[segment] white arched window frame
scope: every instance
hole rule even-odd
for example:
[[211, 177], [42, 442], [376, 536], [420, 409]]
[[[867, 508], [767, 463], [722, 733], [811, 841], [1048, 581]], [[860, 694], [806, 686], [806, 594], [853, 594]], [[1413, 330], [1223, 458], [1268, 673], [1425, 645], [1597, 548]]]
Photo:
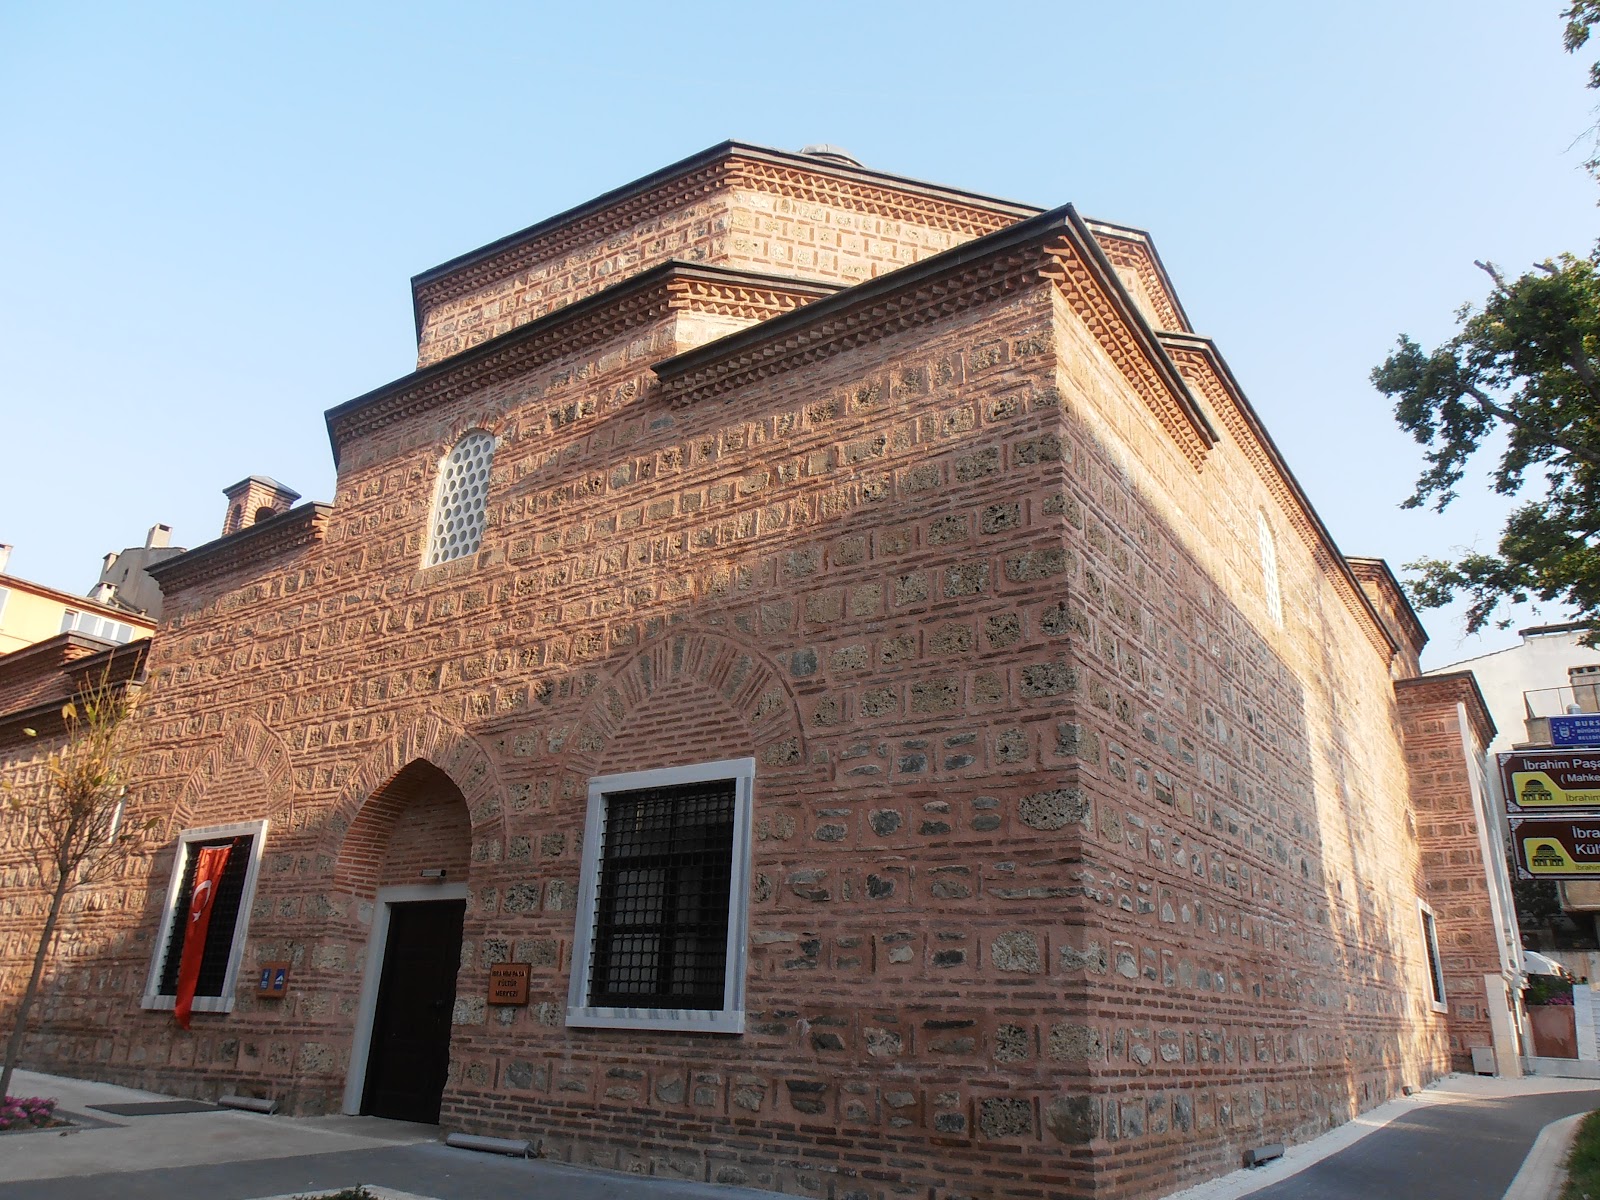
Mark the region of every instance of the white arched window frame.
[[1267, 610], [1275, 626], [1283, 627], [1283, 613], [1275, 539], [1265, 511], [1258, 511], [1258, 536], [1263, 588]]
[[440, 463], [429, 521], [429, 535], [423, 561], [423, 566], [433, 566], [475, 553], [479, 547], [486, 522], [487, 502], [495, 439], [491, 433], [482, 429], [470, 431], [460, 438]]

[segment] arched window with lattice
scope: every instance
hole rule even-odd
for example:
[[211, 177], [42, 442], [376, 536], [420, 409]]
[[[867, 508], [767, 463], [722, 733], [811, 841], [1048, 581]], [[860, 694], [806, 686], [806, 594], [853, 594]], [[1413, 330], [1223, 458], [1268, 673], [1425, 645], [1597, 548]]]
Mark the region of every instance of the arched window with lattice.
[[473, 430], [463, 436], [441, 462], [432, 506], [424, 565], [432, 566], [474, 553], [479, 547], [485, 525], [490, 474], [494, 450], [494, 436], [485, 430]]

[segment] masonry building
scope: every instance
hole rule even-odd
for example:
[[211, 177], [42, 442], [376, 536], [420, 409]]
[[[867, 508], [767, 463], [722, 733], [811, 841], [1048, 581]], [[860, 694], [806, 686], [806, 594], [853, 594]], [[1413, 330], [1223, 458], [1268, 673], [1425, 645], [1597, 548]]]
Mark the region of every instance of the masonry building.
[[[1312, 1135], [1462, 1062], [1496, 1000], [1476, 959], [1448, 979], [1435, 911], [1462, 871], [1439, 873], [1414, 796], [1469, 788], [1461, 739], [1493, 736], [1469, 689], [1410, 690], [1423, 634], [1383, 565], [1343, 557], [1211, 343], [1191, 328], [1148, 236], [1138, 230], [872, 172], [836, 151], [791, 154], [727, 142], [414, 278], [418, 369], [326, 414], [339, 483], [332, 502], [290, 505], [270, 479], [229, 511], [226, 536], [150, 567], [166, 596], [143, 693], [136, 809], [162, 823], [124, 879], [77, 900], [29, 1048], [29, 1065], [187, 1093], [256, 1092], [296, 1112], [365, 1111], [532, 1139], [550, 1156], [828, 1197], [1151, 1196], [1238, 1164], [1246, 1147]], [[188, 1033], [169, 1014], [196, 851], [233, 846]], [[0, 915], [7, 960], [25, 943], [38, 907], [16, 899]], [[37, 753], [1, 744], [20, 787], [37, 782]], [[7, 884], [26, 884], [14, 836], [0, 844]]]

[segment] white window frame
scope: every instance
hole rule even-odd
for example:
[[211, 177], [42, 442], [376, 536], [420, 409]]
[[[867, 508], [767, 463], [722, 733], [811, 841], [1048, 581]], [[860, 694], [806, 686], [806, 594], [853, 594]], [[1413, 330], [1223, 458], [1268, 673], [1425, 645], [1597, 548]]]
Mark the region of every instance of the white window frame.
[[[642, 1028], [736, 1034], [744, 1033], [748, 939], [752, 809], [755, 759], [742, 758], [661, 769], [593, 777], [590, 784], [566, 1021], [567, 1026], [587, 1028]], [[590, 1005], [588, 999], [607, 793], [666, 787], [729, 779], [735, 784], [723, 1003], [720, 1010], [634, 1008]]]
[[1438, 1013], [1448, 1013], [1449, 1007], [1446, 992], [1444, 969], [1439, 949], [1436, 917], [1431, 905], [1419, 897], [1417, 905], [1428, 977], [1426, 994], [1432, 1011]]
[[175, 1008], [176, 996], [159, 994], [162, 970], [175, 915], [178, 897], [192, 844], [232, 837], [251, 836], [250, 860], [246, 873], [222, 993], [216, 997], [194, 996], [192, 1003], [193, 1012], [231, 1012], [235, 1004], [235, 989], [242, 964], [250, 917], [269, 823], [264, 820], [191, 829], [181, 832], [164, 904], [161, 924], [152, 955], [141, 1007], [148, 1010], [171, 1010]]
[[1264, 595], [1267, 611], [1276, 627], [1282, 628], [1284, 623], [1281, 587], [1276, 547], [1276, 539], [1270, 522], [1264, 510], [1258, 510], [1258, 538]]

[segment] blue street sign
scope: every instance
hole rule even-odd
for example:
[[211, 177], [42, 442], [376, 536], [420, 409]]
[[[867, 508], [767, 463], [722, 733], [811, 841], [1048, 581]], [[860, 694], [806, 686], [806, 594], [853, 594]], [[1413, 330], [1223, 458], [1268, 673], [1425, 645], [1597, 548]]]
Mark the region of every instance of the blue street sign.
[[1600, 746], [1600, 714], [1588, 713], [1550, 717], [1550, 733], [1552, 744], [1558, 746]]

